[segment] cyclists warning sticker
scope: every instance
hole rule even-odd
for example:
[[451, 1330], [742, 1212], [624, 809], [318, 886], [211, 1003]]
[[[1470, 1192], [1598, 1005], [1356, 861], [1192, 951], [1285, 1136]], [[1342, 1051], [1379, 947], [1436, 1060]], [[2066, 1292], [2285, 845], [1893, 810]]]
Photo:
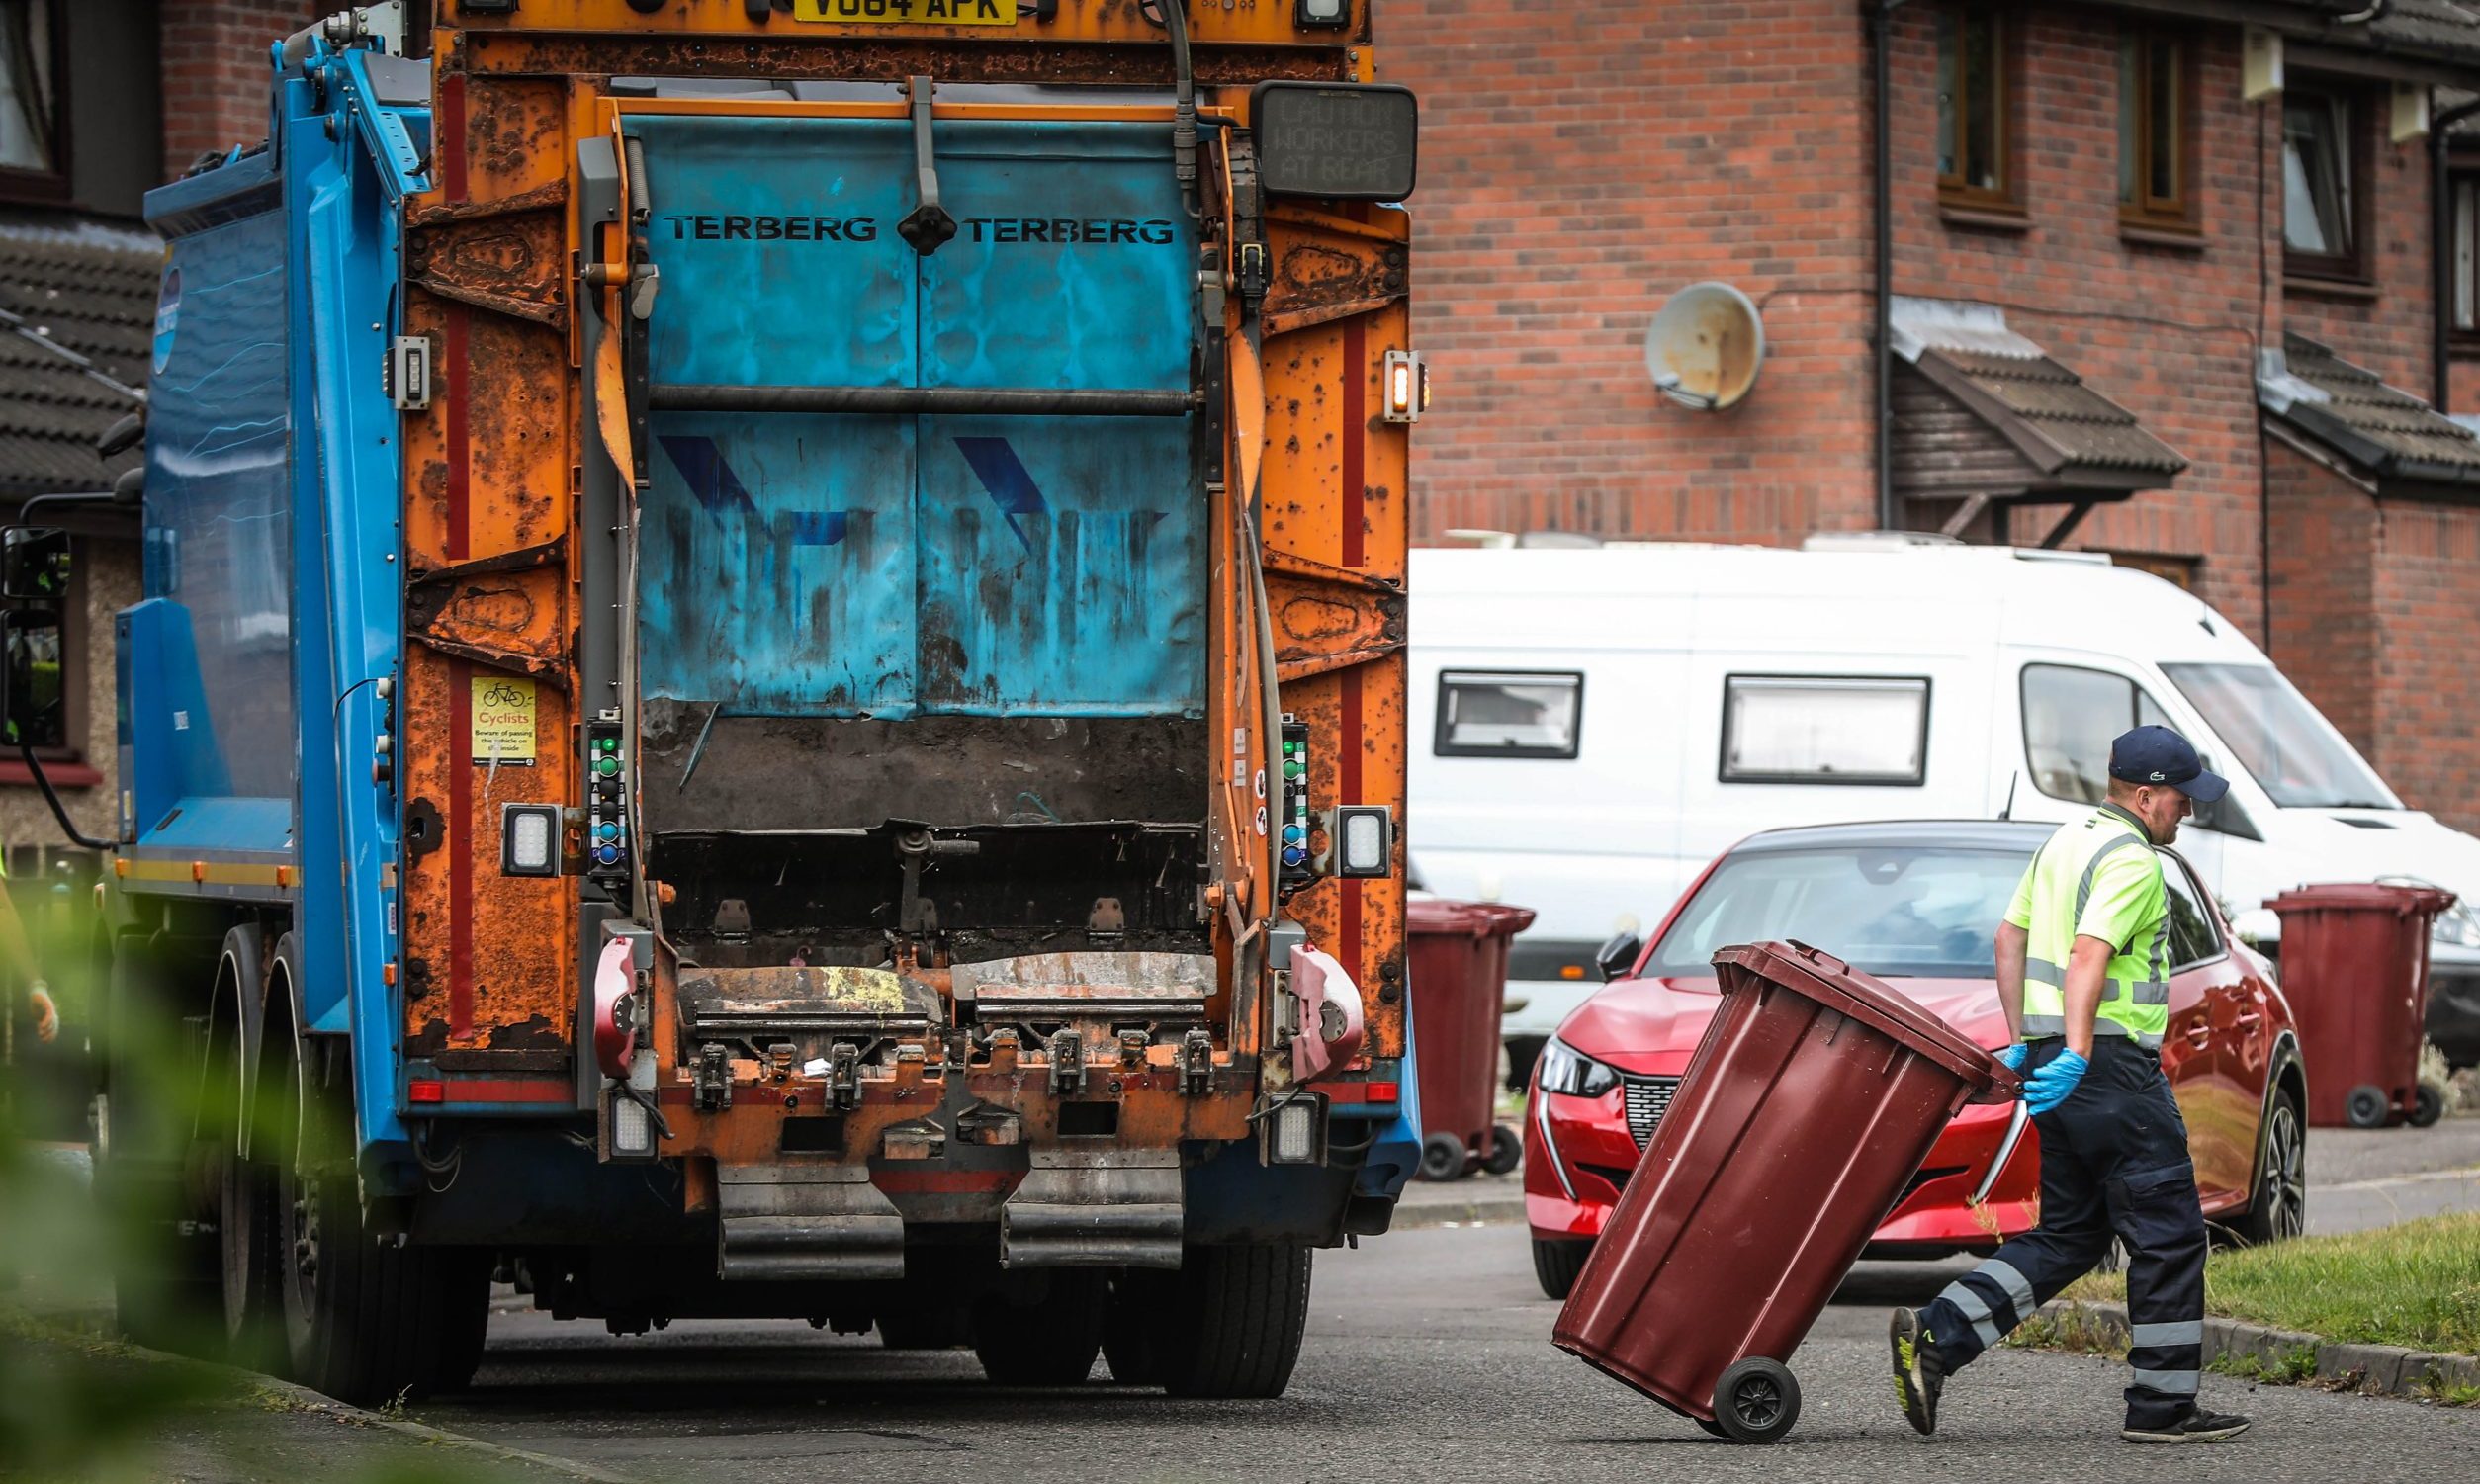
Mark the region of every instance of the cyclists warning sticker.
[[536, 682], [532, 679], [497, 676], [477, 676], [472, 679], [470, 730], [473, 761], [477, 764], [534, 764], [536, 760]]

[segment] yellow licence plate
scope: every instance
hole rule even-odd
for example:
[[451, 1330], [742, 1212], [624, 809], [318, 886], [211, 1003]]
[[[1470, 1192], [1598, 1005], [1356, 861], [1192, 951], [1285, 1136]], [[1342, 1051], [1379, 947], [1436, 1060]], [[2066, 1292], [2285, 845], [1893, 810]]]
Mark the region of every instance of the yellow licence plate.
[[795, 0], [794, 19], [814, 23], [1014, 27], [1018, 19], [1017, 0]]

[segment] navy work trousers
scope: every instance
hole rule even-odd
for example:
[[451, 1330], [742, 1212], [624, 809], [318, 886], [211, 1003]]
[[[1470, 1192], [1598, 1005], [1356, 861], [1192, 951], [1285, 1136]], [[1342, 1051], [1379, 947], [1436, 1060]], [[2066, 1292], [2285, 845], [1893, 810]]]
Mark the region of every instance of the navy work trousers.
[[[2126, 1246], [2131, 1344], [2126, 1425], [2146, 1429], [2174, 1423], [2193, 1409], [2200, 1376], [2206, 1238], [2185, 1128], [2156, 1055], [2126, 1036], [2097, 1035], [2091, 1066], [2065, 1103], [2034, 1118], [2041, 1154], [2040, 1222], [1939, 1295], [1919, 1314], [1936, 1359], [1948, 1374], [1968, 1363], [2105, 1256], [2113, 1232]], [[2062, 1037], [2032, 1042], [2023, 1069], [2027, 1076], [2065, 1049]]]

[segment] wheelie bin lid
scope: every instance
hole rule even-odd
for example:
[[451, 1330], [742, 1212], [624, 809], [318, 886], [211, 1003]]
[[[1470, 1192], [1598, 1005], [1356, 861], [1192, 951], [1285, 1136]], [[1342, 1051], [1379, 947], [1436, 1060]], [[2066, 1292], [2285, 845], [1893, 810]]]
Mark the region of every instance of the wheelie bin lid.
[[1480, 937], [1495, 933], [1508, 937], [1529, 929], [1538, 915], [1531, 909], [1414, 894], [1407, 898], [1407, 927], [1412, 933]]
[[2443, 912], [2457, 901], [2455, 894], [2439, 888], [2371, 882], [2304, 884], [2270, 899], [2265, 905], [2276, 914], [2322, 910], [2366, 910], [2389, 911], [2403, 916], [2421, 912], [2433, 916]]
[[1894, 988], [1826, 952], [1796, 941], [1769, 941], [1725, 948], [1712, 959], [1727, 991], [1735, 978], [1753, 977], [1779, 985], [1871, 1027], [1949, 1070], [1975, 1089], [1970, 1101], [1988, 1103], [2011, 1101], [2019, 1095], [2021, 1081], [1982, 1047]]

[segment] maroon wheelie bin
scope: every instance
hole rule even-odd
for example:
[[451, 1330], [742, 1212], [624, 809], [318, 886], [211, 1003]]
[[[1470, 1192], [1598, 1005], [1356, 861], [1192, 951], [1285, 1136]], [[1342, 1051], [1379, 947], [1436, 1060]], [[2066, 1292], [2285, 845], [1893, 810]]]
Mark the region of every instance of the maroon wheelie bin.
[[1650, 1143], [1580, 1273], [1554, 1329], [1554, 1343], [1723, 1438], [1768, 1443], [1789, 1433], [1799, 1413], [1799, 1386], [1786, 1364], [1951, 1117], [1968, 1101], [2006, 1101], [2018, 1094], [2019, 1081], [1989, 1053], [1902, 995], [1830, 955], [1798, 943], [1768, 942], [1723, 949], [1714, 959], [1723, 1000]]
[[2435, 1121], [2442, 1104], [2434, 1091], [2424, 1100], [2417, 1074], [2426, 1011], [2428, 947], [2435, 918], [2456, 901], [2452, 893], [2434, 888], [2369, 883], [2310, 884], [2279, 895], [2266, 905], [2282, 919], [2278, 976], [2298, 1029], [2309, 1085], [2308, 1120], [2311, 1126], [2376, 1128], [2404, 1118], [2422, 1124]]
[[1476, 1165], [1498, 1175], [1513, 1170], [1522, 1153], [1519, 1135], [1494, 1123], [1499, 1072], [1500, 1026], [1510, 940], [1533, 923], [1536, 913], [1522, 908], [1418, 896], [1407, 902], [1411, 996], [1420, 1113], [1424, 1136], [1422, 1174], [1429, 1179], [1461, 1178]]

